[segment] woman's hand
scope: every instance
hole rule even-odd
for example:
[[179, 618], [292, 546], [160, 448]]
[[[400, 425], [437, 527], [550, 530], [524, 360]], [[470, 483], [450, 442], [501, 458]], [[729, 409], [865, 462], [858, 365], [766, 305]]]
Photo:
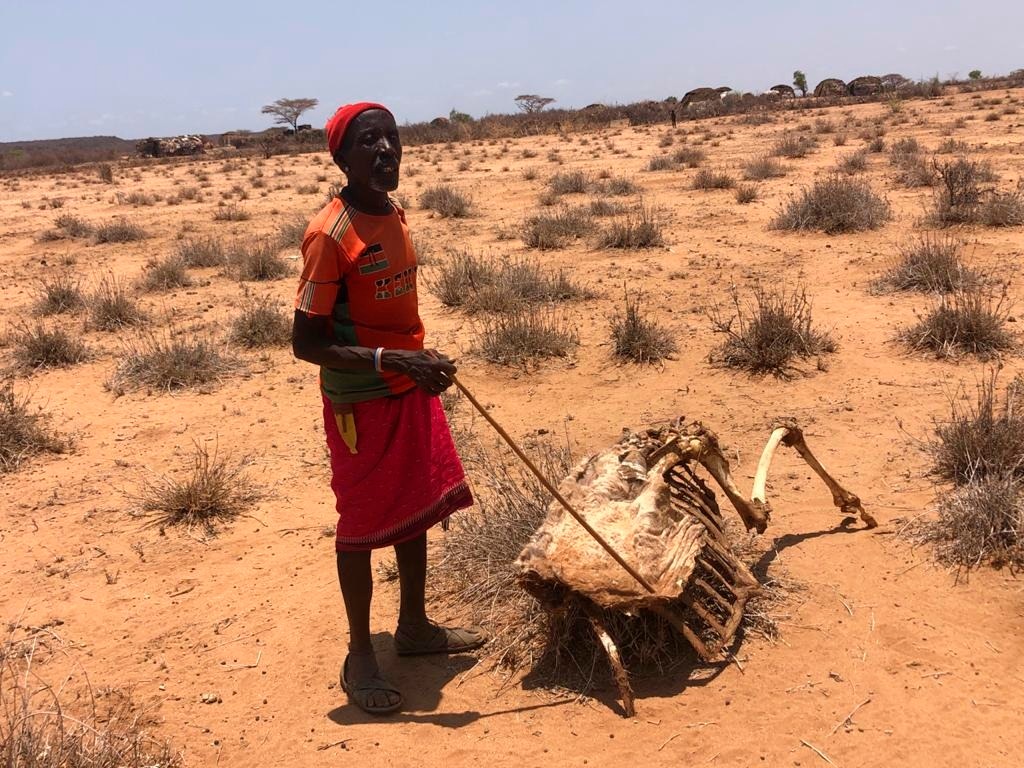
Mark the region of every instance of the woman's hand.
[[384, 350], [381, 361], [381, 367], [386, 370], [391, 370], [407, 375], [422, 389], [433, 395], [438, 395], [452, 386], [452, 377], [458, 371], [453, 360], [435, 350], [412, 351], [404, 350]]

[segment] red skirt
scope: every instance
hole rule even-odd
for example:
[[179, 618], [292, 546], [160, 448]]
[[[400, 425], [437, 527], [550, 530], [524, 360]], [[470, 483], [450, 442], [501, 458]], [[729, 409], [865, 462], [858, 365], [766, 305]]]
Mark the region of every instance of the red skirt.
[[417, 387], [404, 395], [376, 399], [352, 405], [356, 434], [356, 454], [352, 453], [342, 438], [330, 400], [323, 396], [325, 432], [331, 457], [332, 483], [338, 515], [336, 551], [362, 551], [398, 544], [415, 538], [459, 509], [471, 506], [473, 499], [454, 445], [440, 399], [429, 395]]

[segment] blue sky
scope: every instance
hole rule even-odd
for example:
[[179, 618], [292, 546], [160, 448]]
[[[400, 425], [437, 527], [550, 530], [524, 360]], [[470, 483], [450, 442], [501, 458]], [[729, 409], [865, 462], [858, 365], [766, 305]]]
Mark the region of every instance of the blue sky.
[[164, 0], [167, 13], [160, 13], [161, 0], [55, 2], [51, 0], [0, 0], [0, 141], [92, 135], [141, 136], [263, 128], [271, 124], [259, 107], [281, 97], [315, 97], [322, 103], [302, 121], [320, 125], [338, 104], [368, 98], [391, 105], [401, 123], [445, 115], [453, 108], [475, 115], [514, 110], [513, 97], [524, 92], [550, 96], [566, 107], [665, 98], [705, 84], [757, 91], [791, 79], [794, 68], [805, 71], [811, 84], [824, 77], [898, 72], [914, 78], [971, 71], [1002, 73], [1024, 66], [1024, 2], [810, 1], [736, 2], [520, 0], [498, 4], [457, 0], [313, 3], [255, 0]]

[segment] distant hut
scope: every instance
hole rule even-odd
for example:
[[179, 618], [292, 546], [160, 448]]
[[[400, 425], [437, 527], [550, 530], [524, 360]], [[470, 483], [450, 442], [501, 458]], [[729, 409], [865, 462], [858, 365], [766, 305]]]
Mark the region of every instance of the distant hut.
[[844, 96], [848, 93], [845, 82], [836, 78], [827, 78], [818, 83], [814, 90], [813, 95], [818, 98]]
[[785, 84], [778, 84], [771, 87], [768, 91], [775, 93], [780, 99], [790, 99], [796, 97], [795, 91], [792, 86]]
[[430, 121], [430, 125], [434, 127], [446, 127], [450, 124], [450, 120], [447, 117], [439, 116]]
[[[707, 87], [702, 87], [691, 90], [685, 94], [679, 104], [684, 108], [690, 105], [710, 101], [721, 100], [721, 93], [719, 89]], [[730, 90], [726, 87], [725, 91]]]
[[910, 80], [898, 73], [891, 73], [882, 76], [880, 79], [884, 90], [888, 92], [893, 92], [909, 84]]
[[858, 97], [873, 96], [883, 91], [883, 84], [881, 78], [873, 76], [862, 76], [853, 79], [847, 85], [848, 92], [852, 96]]

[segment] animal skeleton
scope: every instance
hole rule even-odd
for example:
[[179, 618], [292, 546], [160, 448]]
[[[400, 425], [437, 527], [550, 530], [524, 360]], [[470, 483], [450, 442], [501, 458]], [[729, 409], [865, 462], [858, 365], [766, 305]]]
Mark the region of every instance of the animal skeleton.
[[858, 497], [841, 486], [814, 457], [794, 419], [778, 421], [758, 463], [750, 498], [744, 497], [734, 483], [716, 434], [696, 421], [684, 427], [680, 420], [669, 426], [633, 433], [626, 430], [616, 445], [581, 462], [561, 484], [559, 493], [633, 570], [615, 564], [596, 537], [587, 534], [560, 503], [552, 503], [546, 519], [522, 551], [516, 563], [521, 584], [552, 611], [575, 601], [585, 610], [611, 665], [628, 716], [634, 713], [631, 687], [616, 645], [602, 623], [602, 610], [633, 614], [645, 609], [660, 615], [681, 633], [704, 661], [717, 660], [734, 639], [747, 602], [760, 588], [755, 576], [734, 555], [724, 533], [724, 523], [713, 491], [693, 471], [698, 463], [712, 476], [735, 508], [747, 529], [765, 532], [771, 511], [765, 488], [770, 463], [780, 443], [794, 448], [830, 489], [834, 504], [846, 515], [858, 514], [870, 529], [877, 522], [865, 511]]

